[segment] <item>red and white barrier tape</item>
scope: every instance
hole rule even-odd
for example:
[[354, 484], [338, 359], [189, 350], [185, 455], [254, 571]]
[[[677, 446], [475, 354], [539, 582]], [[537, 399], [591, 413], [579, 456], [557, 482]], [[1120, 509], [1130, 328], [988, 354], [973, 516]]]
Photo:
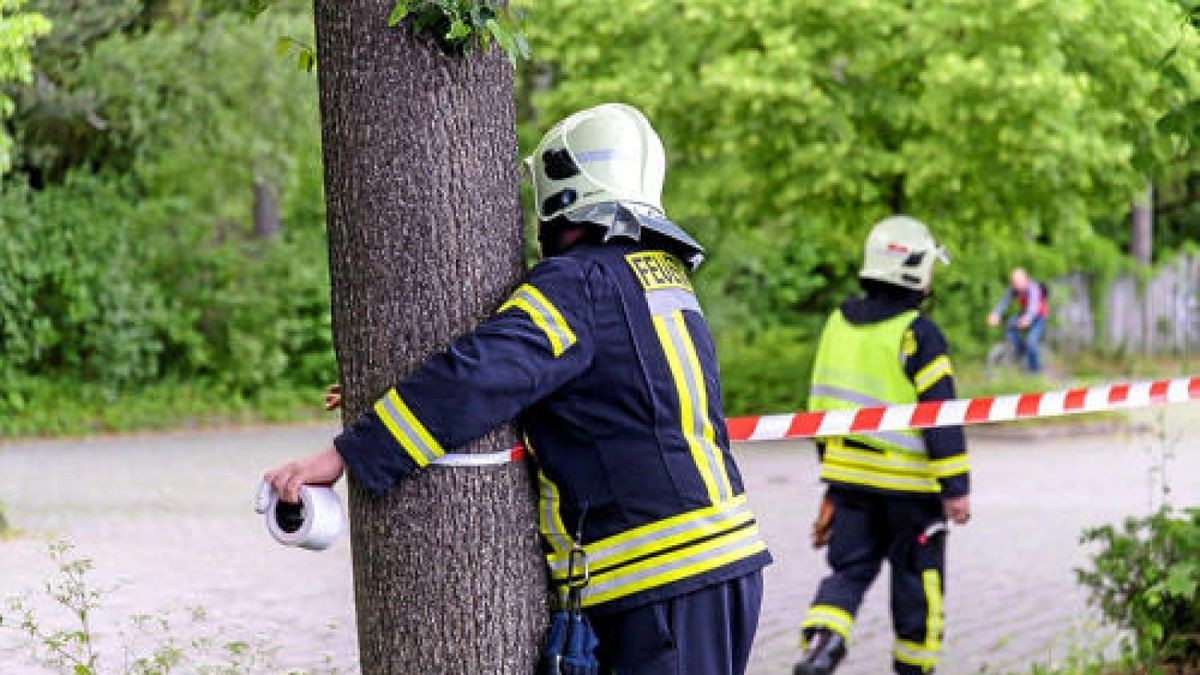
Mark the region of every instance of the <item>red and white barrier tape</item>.
[[826, 412], [815, 412], [733, 418], [727, 421], [730, 439], [736, 441], [758, 441], [822, 437], [988, 423], [1128, 409], [1200, 399], [1200, 377], [1193, 377], [1106, 385], [1066, 390], [969, 399], [958, 399], [893, 406], [860, 408]]
[[[1194, 377], [1101, 385], [1085, 388], [969, 399], [960, 399], [891, 406], [870, 407], [824, 412], [807, 412], [730, 418], [726, 421], [730, 441], [748, 442], [823, 437], [989, 423], [1131, 409], [1166, 404], [1200, 400], [1200, 376]], [[446, 454], [433, 463], [440, 466], [486, 466], [518, 461], [524, 457], [524, 448], [519, 445], [507, 451], [483, 454]]]

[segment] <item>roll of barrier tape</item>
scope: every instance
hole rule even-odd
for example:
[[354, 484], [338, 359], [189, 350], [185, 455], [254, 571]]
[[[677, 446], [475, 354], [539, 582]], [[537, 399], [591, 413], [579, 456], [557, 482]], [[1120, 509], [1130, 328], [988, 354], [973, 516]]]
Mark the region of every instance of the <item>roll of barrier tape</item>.
[[345, 516], [341, 500], [330, 486], [304, 485], [300, 492], [301, 502], [297, 504], [282, 501], [271, 485], [264, 481], [260, 484], [255, 500], [255, 511], [264, 515], [267, 530], [276, 541], [283, 545], [317, 551], [327, 549], [340, 535], [345, 527]]

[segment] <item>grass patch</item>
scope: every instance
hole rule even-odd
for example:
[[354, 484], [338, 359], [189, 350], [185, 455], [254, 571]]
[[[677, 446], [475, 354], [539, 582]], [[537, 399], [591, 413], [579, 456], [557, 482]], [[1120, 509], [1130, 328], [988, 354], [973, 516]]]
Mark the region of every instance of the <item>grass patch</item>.
[[322, 387], [265, 390], [252, 396], [238, 395], [209, 382], [167, 380], [115, 393], [97, 385], [66, 380], [25, 379], [19, 388], [9, 389], [6, 400], [0, 397], [0, 439], [47, 436], [74, 436], [101, 433], [205, 427], [233, 424], [313, 421], [322, 419]]

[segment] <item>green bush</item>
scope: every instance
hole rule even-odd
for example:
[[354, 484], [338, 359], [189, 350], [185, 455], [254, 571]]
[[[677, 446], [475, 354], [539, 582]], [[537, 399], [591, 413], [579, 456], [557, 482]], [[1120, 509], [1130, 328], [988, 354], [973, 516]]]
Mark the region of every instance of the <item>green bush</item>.
[[1128, 659], [1140, 664], [1178, 666], [1189, 670], [1200, 666], [1200, 509], [1186, 509], [1181, 515], [1164, 508], [1148, 518], [1128, 518], [1121, 529], [1106, 526], [1086, 531], [1080, 541], [1099, 545], [1099, 551], [1093, 556], [1091, 569], [1077, 571], [1080, 583], [1090, 590], [1092, 602], [1099, 607], [1106, 621], [1131, 632], [1133, 636], [1124, 644]]
[[816, 343], [806, 331], [792, 328], [779, 327], [756, 332], [730, 331], [717, 335], [717, 346], [720, 363], [725, 414], [733, 416], [802, 410], [806, 402]]
[[[80, 46], [67, 59], [51, 48], [38, 53], [38, 67], [56, 86], [22, 92], [23, 110], [17, 119], [19, 170], [0, 181], [0, 379], [0, 435], [125, 428], [207, 417], [199, 402], [215, 417], [239, 415], [248, 407], [281, 405], [270, 414], [289, 415], [300, 391], [306, 395], [336, 377], [333, 357], [315, 78], [281, 59], [274, 49], [276, 36], [311, 41], [311, 15], [280, 11], [250, 24], [228, 14], [92, 33], [65, 19], [51, 39]], [[253, 217], [257, 187], [277, 195], [282, 234], [255, 233]], [[69, 124], [49, 124], [67, 109], [56, 103], [59, 96], [86, 102], [86, 115], [73, 113], [72, 124], [89, 130], [84, 144]], [[162, 387], [175, 386], [179, 401]]]

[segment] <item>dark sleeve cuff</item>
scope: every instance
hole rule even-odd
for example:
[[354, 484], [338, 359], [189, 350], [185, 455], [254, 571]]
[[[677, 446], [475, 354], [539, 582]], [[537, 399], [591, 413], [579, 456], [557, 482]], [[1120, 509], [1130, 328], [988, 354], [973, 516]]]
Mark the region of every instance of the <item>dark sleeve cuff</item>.
[[334, 439], [334, 445], [341, 456], [350, 474], [361, 484], [373, 493], [379, 494], [387, 491], [398, 481], [416, 471], [418, 465], [402, 448], [374, 412], [367, 412]]
[[970, 492], [970, 473], [965, 473], [938, 479], [941, 486], [941, 497], [944, 499], [952, 499], [968, 495]]

